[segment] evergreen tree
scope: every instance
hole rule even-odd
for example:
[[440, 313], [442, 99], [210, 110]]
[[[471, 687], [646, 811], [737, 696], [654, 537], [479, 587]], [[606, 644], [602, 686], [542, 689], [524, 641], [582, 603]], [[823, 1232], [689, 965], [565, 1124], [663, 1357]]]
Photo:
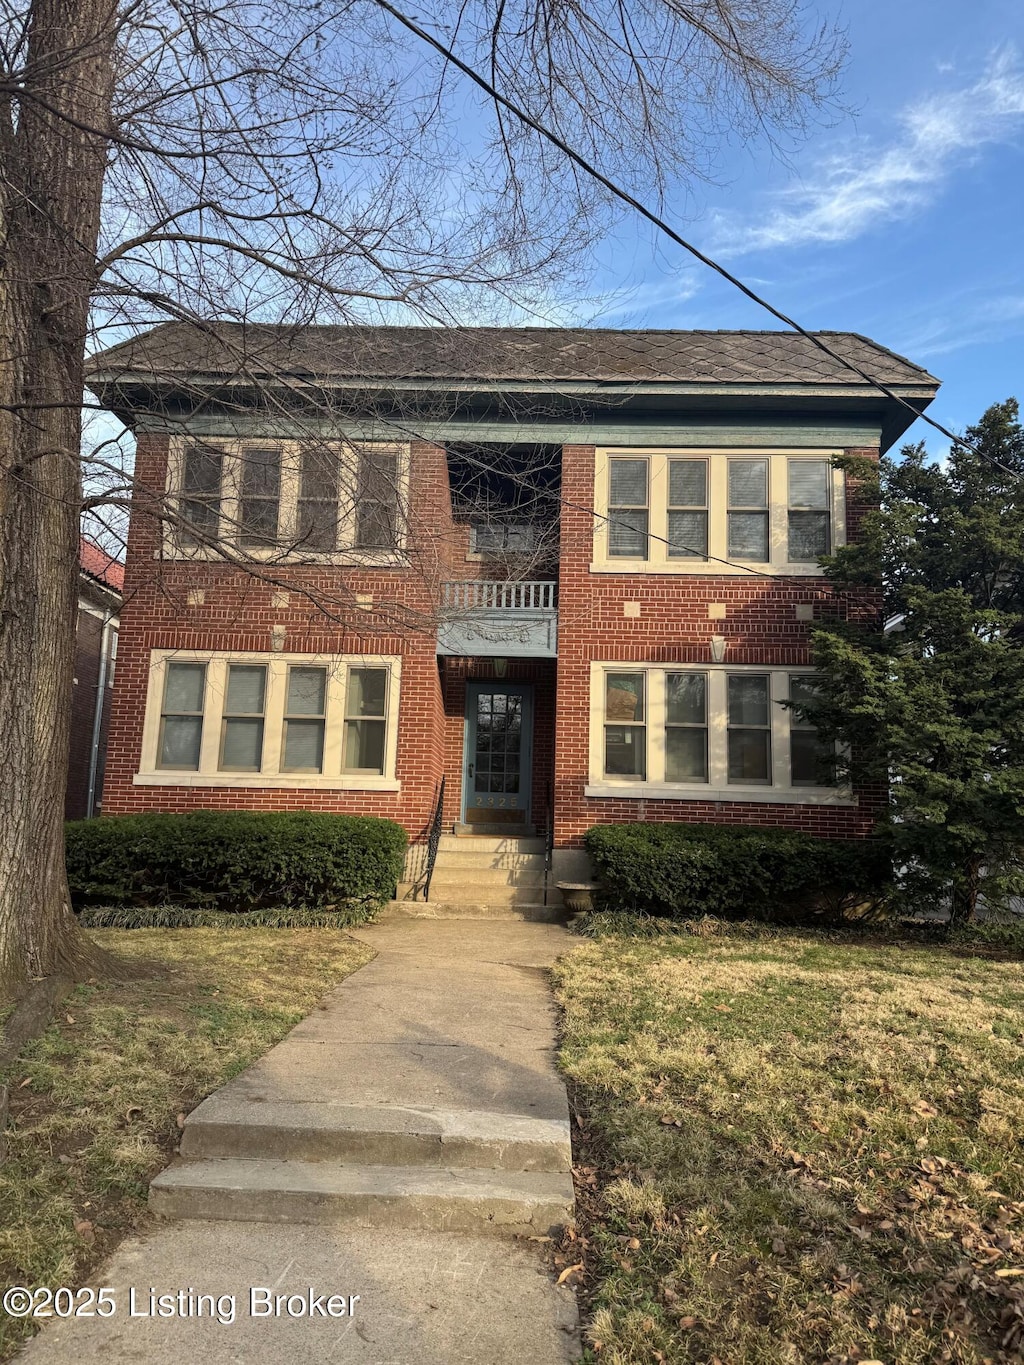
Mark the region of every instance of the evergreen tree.
[[839, 742], [843, 768], [853, 781], [889, 787], [883, 826], [892, 844], [898, 883], [905, 894], [949, 901], [954, 925], [973, 918], [981, 895], [992, 906], [1024, 894], [1024, 436], [1015, 399], [989, 408], [944, 463], [928, 462], [924, 444], [905, 446], [900, 460], [848, 462], [848, 477], [859, 482], [873, 508], [864, 514], [858, 543], [842, 549], [827, 562], [827, 574], [849, 602], [864, 602], [864, 590], [882, 583], [881, 611], [890, 628], [881, 634], [877, 614], [851, 611], [848, 619], [820, 625], [813, 637], [821, 688], [812, 712], [825, 737]]

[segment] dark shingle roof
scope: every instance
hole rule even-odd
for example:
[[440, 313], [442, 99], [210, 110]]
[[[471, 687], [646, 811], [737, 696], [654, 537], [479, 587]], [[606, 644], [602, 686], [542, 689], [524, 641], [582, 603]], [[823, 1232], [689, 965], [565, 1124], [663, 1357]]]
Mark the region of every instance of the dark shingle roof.
[[[279, 373], [348, 381], [432, 381], [645, 383], [862, 385], [865, 381], [797, 333], [777, 331], [616, 330], [577, 328], [455, 328], [351, 326], [288, 326], [169, 323], [93, 357], [91, 373], [127, 378], [127, 372], [167, 375], [229, 375]], [[816, 334], [831, 348], [884, 384], [934, 388], [939, 383], [924, 369], [867, 338], [854, 333], [822, 332]]]

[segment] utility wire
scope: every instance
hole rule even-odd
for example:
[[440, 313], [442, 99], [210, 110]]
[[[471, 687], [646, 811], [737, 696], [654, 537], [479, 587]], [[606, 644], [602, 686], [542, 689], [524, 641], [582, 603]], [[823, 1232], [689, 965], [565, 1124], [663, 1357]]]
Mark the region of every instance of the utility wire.
[[853, 373], [894, 402], [911, 412], [958, 446], [965, 447], [1016, 479], [1019, 473], [918, 409], [851, 360], [832, 349], [820, 337], [774, 306], [716, 261], [680, 235], [662, 218], [609, 178], [555, 133], [502, 93], [443, 42], [385, 0], [375, 0], [376, 4], [416, 36], [425, 42], [516, 118], [548, 141], [616, 198], [630, 207], [707, 267], [717, 273], [755, 303], [808, 341], [820, 351]]

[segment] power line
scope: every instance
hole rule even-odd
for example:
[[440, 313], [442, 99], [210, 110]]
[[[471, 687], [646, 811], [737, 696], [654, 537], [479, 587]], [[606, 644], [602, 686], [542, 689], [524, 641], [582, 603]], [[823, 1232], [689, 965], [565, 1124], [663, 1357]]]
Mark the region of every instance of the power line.
[[662, 218], [609, 178], [555, 133], [502, 93], [440, 40], [385, 0], [374, 1], [407, 29], [430, 46], [516, 118], [548, 141], [616, 198], [630, 207], [707, 267], [717, 273], [752, 301], [807, 340], [819, 350], [939, 432], [956, 445], [965, 447], [1016, 479], [1018, 473], [915, 407], [853, 361], [833, 350], [820, 337], [774, 306], [716, 261], [683, 237]]

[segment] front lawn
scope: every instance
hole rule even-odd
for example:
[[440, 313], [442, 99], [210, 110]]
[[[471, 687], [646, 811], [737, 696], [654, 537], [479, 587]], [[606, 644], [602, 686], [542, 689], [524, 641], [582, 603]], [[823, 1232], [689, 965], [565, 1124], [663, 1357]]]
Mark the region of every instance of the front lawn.
[[[369, 949], [335, 930], [95, 930], [94, 938], [138, 973], [126, 982], [94, 982], [75, 989], [44, 1036], [26, 1047], [5, 1074], [12, 1090], [7, 1160], [0, 1164], [0, 1285], [77, 1285], [120, 1237], [145, 1222], [148, 1182], [169, 1160], [179, 1135], [179, 1121], [199, 1100], [268, 1050], [334, 986], [373, 955]], [[29, 1329], [0, 1312], [0, 1360], [8, 1358]]]
[[582, 1286], [590, 1319], [590, 1359], [602, 1362], [717, 1362], [721, 1365], [873, 1361], [894, 1365], [1020, 1361], [1024, 1340], [1024, 979], [1020, 962], [964, 956], [933, 946], [847, 944], [808, 934], [747, 934], [741, 925], [723, 938], [600, 939], [569, 953], [556, 970], [565, 1026], [562, 1059], [583, 1124], [574, 1130], [581, 1221]]

